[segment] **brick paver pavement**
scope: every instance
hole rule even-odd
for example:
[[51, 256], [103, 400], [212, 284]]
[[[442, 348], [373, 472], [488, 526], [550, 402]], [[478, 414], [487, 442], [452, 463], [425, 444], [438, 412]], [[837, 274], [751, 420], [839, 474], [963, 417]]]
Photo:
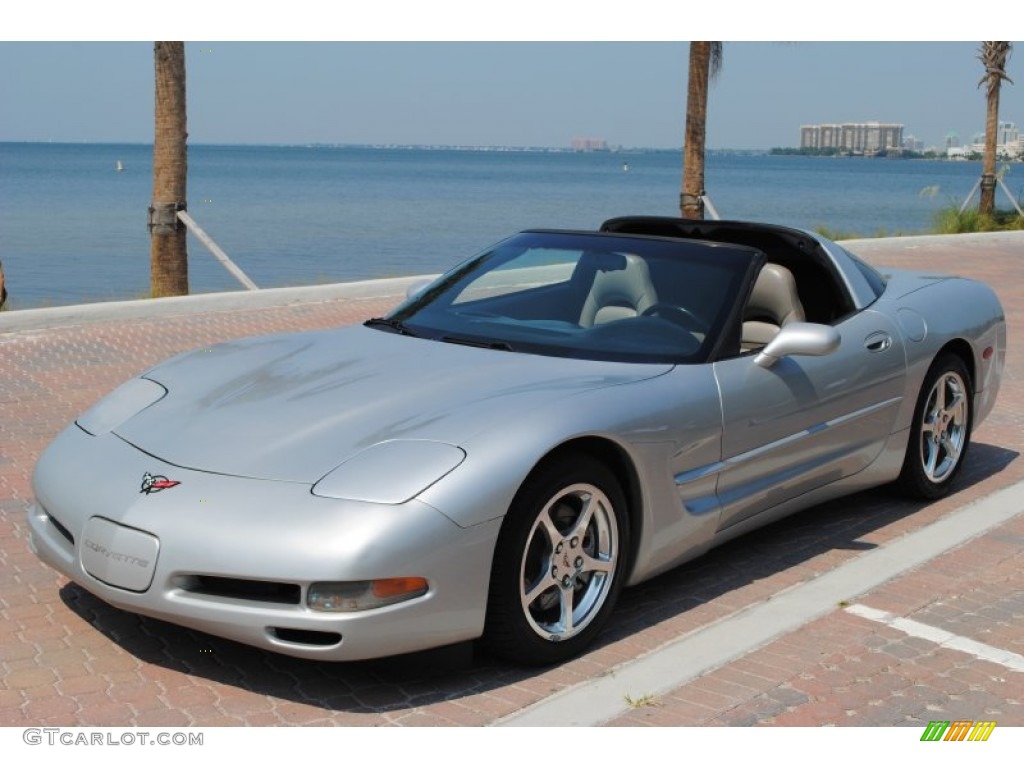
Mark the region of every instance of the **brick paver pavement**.
[[[865, 242], [857, 250], [873, 262], [974, 275], [994, 285], [1007, 308], [1011, 345], [1001, 397], [989, 422], [979, 429], [955, 495], [932, 505], [914, 504], [877, 490], [815, 508], [722, 547], [709, 555], [626, 593], [598, 647], [579, 659], [549, 670], [521, 670], [478, 655], [470, 660], [435, 654], [354, 664], [322, 664], [275, 655], [111, 608], [39, 563], [27, 548], [24, 516], [29, 500], [29, 477], [38, 452], [74, 416], [122, 380], [178, 351], [245, 335], [342, 325], [385, 310], [390, 300], [340, 300], [271, 309], [231, 311], [0, 334], [0, 725], [137, 725], [142, 726], [324, 724], [381, 725], [483, 725], [654, 649], [675, 637], [823, 573], [869, 549], [927, 525], [956, 508], [1024, 478], [1020, 456], [1024, 415], [1024, 364], [1015, 342], [1024, 326], [1024, 239], [1007, 236], [930, 242], [914, 239]], [[1024, 725], [1024, 676], [837, 608], [834, 612], [613, 721], [617, 724], [892, 724], [961, 717]], [[1019, 518], [863, 596], [859, 602], [1007, 649], [1021, 650], [1024, 525]]]

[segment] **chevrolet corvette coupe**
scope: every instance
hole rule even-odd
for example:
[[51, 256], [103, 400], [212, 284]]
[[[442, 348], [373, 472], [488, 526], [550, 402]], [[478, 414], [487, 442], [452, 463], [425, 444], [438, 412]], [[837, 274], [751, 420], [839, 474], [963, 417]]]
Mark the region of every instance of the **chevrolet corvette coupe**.
[[414, 291], [388, 315], [346, 328], [238, 340], [174, 357], [120, 386], [65, 429], [40, 457], [33, 478], [35, 501], [28, 513], [32, 547], [41, 559], [110, 605], [273, 651], [311, 659], [356, 661], [478, 639], [493, 653], [521, 664], [552, 664], [583, 652], [605, 625], [621, 591], [768, 522], [839, 496], [884, 483], [925, 500], [947, 494], [965, 460], [972, 429], [992, 410], [1005, 360], [1005, 315], [992, 289], [970, 279], [907, 271], [877, 271], [835, 243], [805, 231], [755, 223], [622, 216], [593, 231], [534, 230], [516, 234]]

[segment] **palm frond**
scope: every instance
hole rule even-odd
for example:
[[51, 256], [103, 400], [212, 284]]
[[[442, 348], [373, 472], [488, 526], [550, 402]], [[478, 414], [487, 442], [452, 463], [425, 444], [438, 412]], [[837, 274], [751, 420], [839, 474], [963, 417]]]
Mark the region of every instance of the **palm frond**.
[[723, 60], [723, 43], [720, 41], [710, 43], [709, 72], [710, 79], [714, 79], [718, 74], [722, 66]]
[[982, 63], [985, 69], [985, 74], [978, 83], [978, 87], [985, 85], [990, 93], [999, 87], [1004, 79], [1012, 85], [1013, 81], [1006, 74], [1006, 64], [1012, 52], [1012, 43], [1005, 41], [987, 41], [981, 43], [977, 57]]

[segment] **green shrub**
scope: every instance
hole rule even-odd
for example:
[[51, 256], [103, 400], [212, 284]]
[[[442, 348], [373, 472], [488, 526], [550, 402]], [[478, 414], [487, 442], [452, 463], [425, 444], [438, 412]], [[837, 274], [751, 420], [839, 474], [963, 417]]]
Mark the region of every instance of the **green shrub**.
[[1024, 229], [1024, 219], [1015, 211], [998, 211], [992, 216], [980, 214], [977, 209], [972, 207], [962, 211], [956, 206], [950, 206], [937, 211], [934, 218], [934, 231], [939, 234], [952, 234], [1016, 230]]

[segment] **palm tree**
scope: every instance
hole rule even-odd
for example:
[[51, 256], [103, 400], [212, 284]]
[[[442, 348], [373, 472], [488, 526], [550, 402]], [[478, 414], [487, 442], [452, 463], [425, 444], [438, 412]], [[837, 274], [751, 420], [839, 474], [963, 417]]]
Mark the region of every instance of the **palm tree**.
[[153, 196], [149, 212], [149, 225], [151, 236], [151, 290], [154, 297], [188, 294], [188, 270], [185, 228], [177, 218], [177, 211], [186, 209], [187, 143], [184, 42], [154, 42], [155, 79], [155, 120], [153, 178]]
[[1001, 84], [1003, 80], [1013, 83], [1005, 72], [1006, 64], [1012, 50], [1012, 43], [988, 41], [981, 44], [978, 56], [985, 68], [985, 74], [979, 83], [979, 87], [985, 84], [987, 93], [987, 110], [985, 144], [980, 191], [979, 214], [992, 216], [995, 211], [995, 199], [996, 177], [995, 172], [999, 101]]
[[709, 81], [716, 76], [721, 66], [723, 46], [721, 42], [691, 41], [689, 51], [689, 68], [684, 151], [683, 156], [683, 179], [680, 200], [680, 210], [683, 218], [703, 219], [704, 211], [703, 199], [704, 195], [705, 138], [707, 115], [707, 101]]

